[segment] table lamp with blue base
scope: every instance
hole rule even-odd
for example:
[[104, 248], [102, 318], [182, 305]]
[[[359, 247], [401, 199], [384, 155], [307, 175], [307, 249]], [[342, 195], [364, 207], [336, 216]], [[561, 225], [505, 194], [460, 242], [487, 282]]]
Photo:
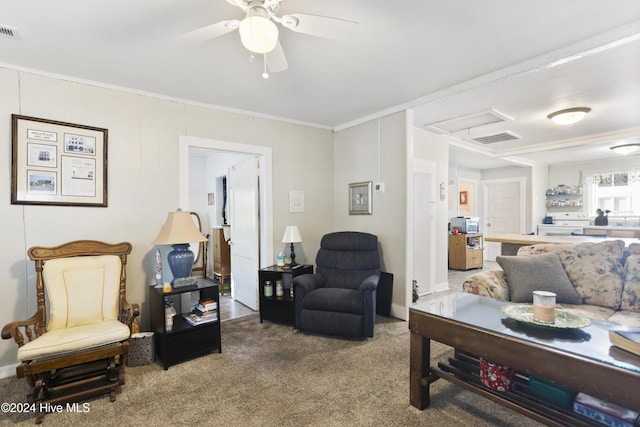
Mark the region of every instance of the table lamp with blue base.
[[202, 242], [208, 240], [196, 227], [191, 217], [190, 212], [184, 212], [179, 210], [176, 212], [170, 212], [158, 236], [153, 243], [157, 245], [173, 245], [173, 250], [167, 255], [167, 262], [173, 275], [173, 279], [172, 284], [177, 279], [187, 278], [191, 276], [195, 255], [189, 248], [191, 242]]

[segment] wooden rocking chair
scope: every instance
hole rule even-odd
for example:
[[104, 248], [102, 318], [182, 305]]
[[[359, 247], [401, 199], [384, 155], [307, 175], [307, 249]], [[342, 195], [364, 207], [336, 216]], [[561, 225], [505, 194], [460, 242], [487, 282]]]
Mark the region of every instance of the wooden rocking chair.
[[[71, 242], [55, 247], [31, 247], [28, 252], [30, 259], [35, 261], [37, 301], [37, 313], [27, 320], [8, 323], [2, 330], [2, 339], [13, 338], [19, 347], [17, 357], [20, 362], [16, 369], [17, 378], [25, 377], [31, 389], [27, 397], [38, 409], [57, 404], [78, 401], [108, 393], [111, 401], [115, 400], [117, 393], [125, 382], [125, 364], [128, 353], [132, 322], [139, 313], [139, 305], [126, 302], [126, 268], [127, 257], [132, 248], [130, 243], [109, 244], [96, 241], [83, 240]], [[46, 412], [38, 412], [36, 420], [37, 425], [42, 422]], [[49, 320], [48, 325], [45, 299], [45, 289], [49, 305]]]

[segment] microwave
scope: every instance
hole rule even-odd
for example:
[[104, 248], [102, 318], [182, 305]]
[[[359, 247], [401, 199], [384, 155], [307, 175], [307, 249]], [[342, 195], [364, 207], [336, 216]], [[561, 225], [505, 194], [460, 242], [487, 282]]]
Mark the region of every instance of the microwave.
[[479, 233], [479, 217], [455, 217], [451, 219], [451, 231], [455, 228], [459, 229], [460, 233], [466, 234], [475, 233]]

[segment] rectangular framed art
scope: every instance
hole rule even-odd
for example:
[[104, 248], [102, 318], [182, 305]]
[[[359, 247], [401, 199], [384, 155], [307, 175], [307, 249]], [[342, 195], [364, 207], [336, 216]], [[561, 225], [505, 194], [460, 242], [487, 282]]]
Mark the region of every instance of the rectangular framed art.
[[303, 213], [305, 208], [304, 201], [304, 191], [294, 190], [289, 190], [289, 212], [296, 213]]
[[370, 181], [365, 182], [353, 183], [349, 184], [349, 214], [352, 215], [372, 215], [372, 182]]
[[462, 205], [466, 205], [468, 202], [468, 192], [466, 191], [460, 191], [459, 196], [459, 204]]
[[12, 114], [12, 161], [11, 184], [11, 204], [17, 204], [79, 206], [107, 207], [107, 152], [108, 130], [100, 128]]

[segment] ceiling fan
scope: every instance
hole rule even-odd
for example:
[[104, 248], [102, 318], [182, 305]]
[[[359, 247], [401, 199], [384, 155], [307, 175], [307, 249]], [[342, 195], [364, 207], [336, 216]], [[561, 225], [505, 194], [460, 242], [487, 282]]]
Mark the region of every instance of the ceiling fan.
[[243, 19], [224, 20], [186, 33], [178, 36], [178, 40], [189, 42], [200, 42], [212, 39], [234, 31], [238, 30], [244, 47], [251, 52], [250, 60], [253, 60], [253, 54], [262, 54], [264, 58], [264, 67], [263, 78], [269, 78], [267, 68], [271, 72], [279, 72], [288, 69], [286, 57], [278, 39], [279, 33], [277, 24], [292, 31], [330, 39], [343, 40], [354, 36], [357, 31], [359, 24], [355, 22], [334, 18], [315, 15], [303, 14], [277, 15], [282, 0], [224, 0], [229, 3], [240, 8], [246, 14]]

